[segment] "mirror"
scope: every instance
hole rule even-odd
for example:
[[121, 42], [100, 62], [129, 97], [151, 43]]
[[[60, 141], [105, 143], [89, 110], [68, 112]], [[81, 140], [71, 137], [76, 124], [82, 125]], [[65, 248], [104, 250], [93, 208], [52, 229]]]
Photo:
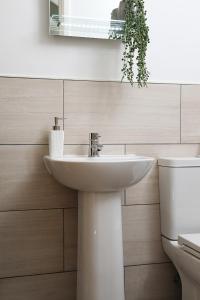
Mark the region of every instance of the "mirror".
[[111, 39], [117, 36], [119, 37], [123, 30], [124, 20], [125, 0], [66, 0], [49, 0], [49, 33], [52, 35], [70, 36], [79, 37], [110, 39]]

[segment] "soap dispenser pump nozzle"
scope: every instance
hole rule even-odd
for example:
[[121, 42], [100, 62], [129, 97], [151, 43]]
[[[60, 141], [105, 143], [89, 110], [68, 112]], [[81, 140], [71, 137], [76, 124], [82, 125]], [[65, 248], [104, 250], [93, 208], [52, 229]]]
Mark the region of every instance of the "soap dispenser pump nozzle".
[[68, 118], [66, 118], [54, 117], [54, 123], [53, 130], [61, 130], [61, 126], [59, 124], [59, 120], [62, 120], [63, 122], [63, 128], [64, 126], [64, 120]]
[[60, 130], [59, 121], [60, 120], [62, 120], [62, 118], [56, 117], [54, 119], [55, 124], [54, 122], [53, 130]]

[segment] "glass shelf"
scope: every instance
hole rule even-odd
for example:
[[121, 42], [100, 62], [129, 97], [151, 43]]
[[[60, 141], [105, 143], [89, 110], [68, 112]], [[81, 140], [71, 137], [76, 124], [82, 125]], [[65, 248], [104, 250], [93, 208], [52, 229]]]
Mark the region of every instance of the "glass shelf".
[[87, 18], [73, 17], [57, 15], [52, 15], [50, 18], [49, 31], [50, 35], [55, 35], [83, 37], [96, 38], [100, 38], [104, 39], [120, 37], [123, 32], [123, 29], [125, 21], [119, 20], [100, 20]]

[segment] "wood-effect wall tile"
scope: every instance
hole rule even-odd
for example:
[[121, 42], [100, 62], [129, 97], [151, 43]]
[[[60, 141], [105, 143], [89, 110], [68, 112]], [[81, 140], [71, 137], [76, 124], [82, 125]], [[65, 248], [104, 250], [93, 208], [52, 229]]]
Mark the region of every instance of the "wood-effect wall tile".
[[178, 85], [162, 84], [149, 84], [148, 88], [144, 89], [140, 89], [136, 87], [132, 88], [129, 84], [123, 84], [115, 82], [100, 82], [78, 81], [65, 81], [65, 92], [64, 96], [65, 106], [65, 114], [68, 118], [65, 123], [67, 143], [77, 144], [84, 144], [88, 142], [88, 133], [94, 131], [99, 132], [102, 136], [103, 143], [113, 143], [117, 144], [124, 143], [176, 143], [180, 142], [180, 88]]
[[181, 144], [173, 145], [164, 145], [127, 145], [126, 150], [127, 154], [134, 154], [147, 156], [154, 157], [155, 161], [152, 168], [148, 174], [139, 183], [132, 187], [127, 189], [126, 194], [126, 205], [137, 204], [146, 204], [159, 203], [159, 193], [158, 180], [159, 182], [158, 173], [157, 160], [159, 157], [172, 156], [195, 156], [200, 153], [200, 149], [199, 145], [195, 144], [191, 145], [179, 145]]
[[122, 211], [123, 221], [123, 229], [124, 251], [124, 262], [125, 266], [145, 264], [164, 262], [169, 261], [163, 250], [161, 241], [160, 226], [160, 222], [159, 205], [144, 205], [124, 206]]
[[0, 146], [0, 211], [15, 210], [51, 208], [60, 208], [75, 207], [77, 204], [77, 192], [69, 189], [59, 184], [47, 171], [44, 165], [43, 158], [48, 152], [48, 146], [26, 145], [16, 146], [12, 145], [8, 146], [4, 146]]
[[53, 117], [58, 116], [62, 116], [63, 110], [63, 80], [57, 80], [34, 79], [12, 78], [6, 78], [0, 77], [0, 144], [47, 144], [48, 131], [52, 126], [54, 121]]
[[129, 267], [125, 268], [125, 280], [126, 300], [181, 300], [181, 296], [180, 285], [177, 281], [177, 273], [171, 263], [167, 263], [165, 264], [161, 264], [145, 265]]
[[0, 299], [3, 300], [76, 300], [76, 272], [69, 272], [65, 273], [61, 273], [44, 275], [32, 276], [13, 278], [0, 279]]
[[0, 271], [0, 278], [26, 275], [59, 272], [63, 270], [63, 211], [59, 209], [57, 210], [44, 210], [20, 212], [0, 212]]
[[199, 119], [200, 111], [200, 85], [183, 85], [182, 87], [181, 100], [181, 139], [182, 143], [199, 143], [200, 141], [200, 123]]
[[65, 209], [64, 214], [64, 267], [65, 271], [73, 270], [77, 270], [77, 253], [78, 233], [78, 213], [77, 209]]

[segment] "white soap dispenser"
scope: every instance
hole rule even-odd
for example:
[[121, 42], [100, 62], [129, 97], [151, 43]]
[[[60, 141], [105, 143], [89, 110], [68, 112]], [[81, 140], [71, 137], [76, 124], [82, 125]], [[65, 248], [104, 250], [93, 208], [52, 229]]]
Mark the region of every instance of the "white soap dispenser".
[[59, 120], [63, 120], [62, 118], [54, 117], [55, 123], [53, 127], [53, 130], [50, 131], [49, 136], [49, 156], [53, 158], [61, 158], [63, 157], [64, 143], [64, 130], [61, 129], [59, 125]]

